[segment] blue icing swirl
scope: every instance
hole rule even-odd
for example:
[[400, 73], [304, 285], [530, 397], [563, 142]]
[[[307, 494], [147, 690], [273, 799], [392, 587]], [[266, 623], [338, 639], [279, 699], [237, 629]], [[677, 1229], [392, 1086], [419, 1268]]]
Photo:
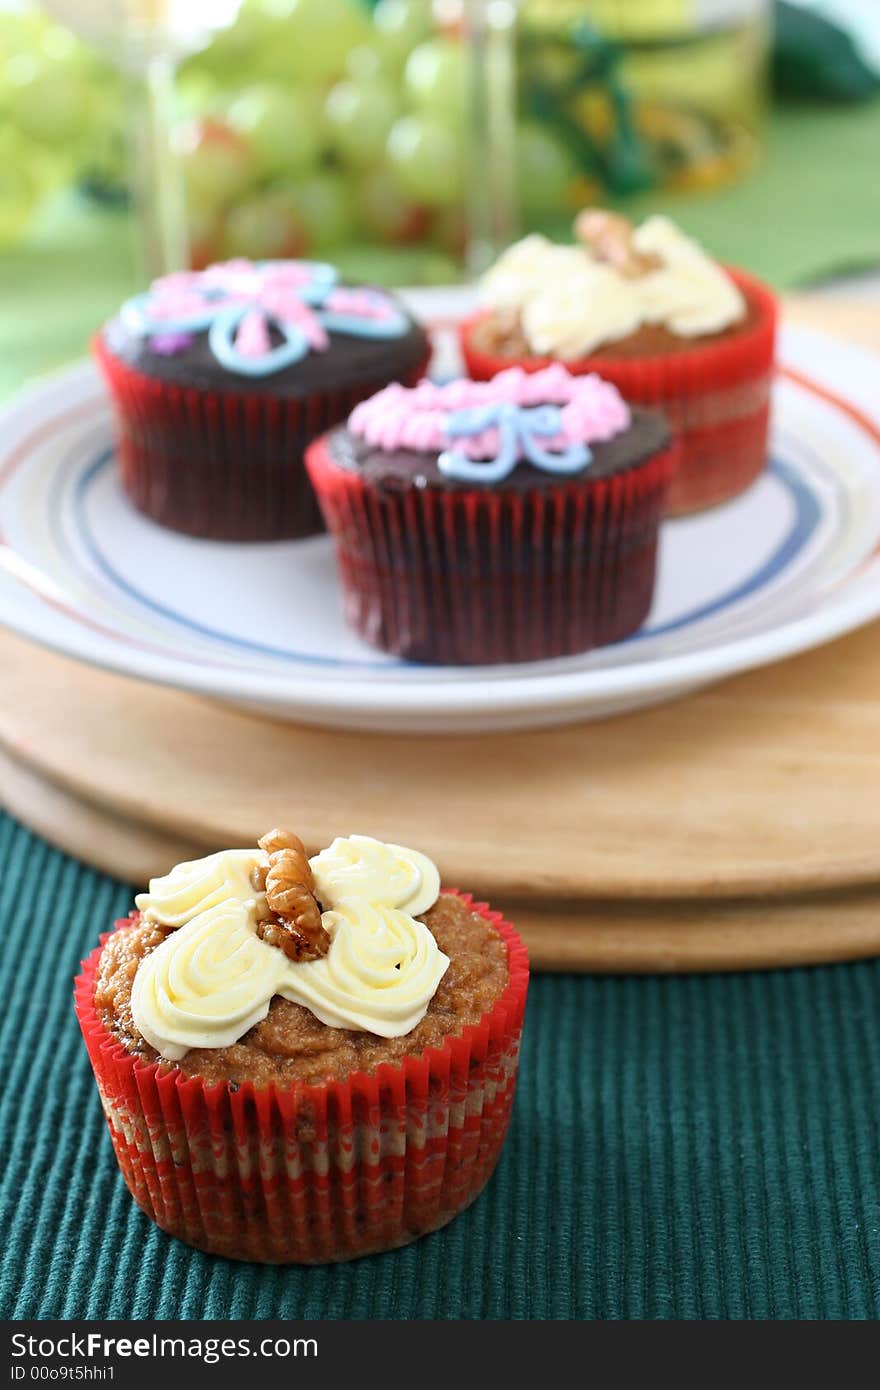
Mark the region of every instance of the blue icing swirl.
[[456, 449], [446, 449], [438, 456], [438, 468], [444, 476], [465, 482], [496, 483], [507, 478], [522, 458], [548, 474], [571, 475], [583, 471], [592, 461], [592, 452], [586, 444], [571, 444], [559, 451], [550, 451], [539, 442], [553, 437], [562, 432], [561, 409], [554, 405], [521, 407], [508, 402], [499, 402], [450, 412], [444, 429], [450, 439], [475, 437], [492, 428], [498, 431], [498, 450], [494, 458], [486, 461], [472, 459]]

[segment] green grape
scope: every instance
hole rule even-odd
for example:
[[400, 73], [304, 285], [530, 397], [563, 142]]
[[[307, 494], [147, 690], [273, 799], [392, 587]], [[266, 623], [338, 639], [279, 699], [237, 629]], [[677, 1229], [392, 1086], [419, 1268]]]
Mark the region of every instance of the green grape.
[[188, 188], [198, 202], [211, 206], [217, 206], [234, 201], [255, 183], [256, 177], [255, 163], [248, 144], [235, 132], [219, 121], [207, 119], [187, 124], [178, 134], [178, 144]]
[[449, 124], [463, 125], [467, 114], [467, 98], [463, 49], [460, 42], [449, 38], [434, 38], [420, 44], [410, 52], [405, 69], [405, 91], [414, 108], [429, 114], [436, 115]]
[[245, 256], [254, 259], [296, 258], [303, 255], [309, 243], [309, 234], [301, 215], [297, 210], [295, 198], [288, 191], [271, 190], [237, 204], [227, 215], [224, 242], [224, 254]]
[[41, 144], [55, 145], [78, 139], [85, 129], [90, 116], [91, 96], [89, 83], [73, 62], [41, 62], [37, 54], [20, 54], [9, 59], [5, 66], [4, 75], [7, 86], [7, 109], [12, 122], [26, 136]]
[[526, 217], [536, 217], [564, 210], [567, 205], [567, 195], [578, 174], [577, 164], [570, 151], [540, 124], [529, 122], [520, 126], [517, 132], [517, 166], [521, 205]]
[[208, 71], [188, 67], [178, 75], [175, 86], [175, 91], [178, 111], [184, 116], [194, 118], [207, 115], [219, 116], [222, 110], [221, 90], [217, 78]]
[[195, 65], [199, 71], [207, 71], [220, 79], [237, 78], [243, 72], [251, 73], [263, 44], [271, 41], [278, 27], [265, 12], [261, 0], [245, 0], [234, 24], [230, 27], [217, 33], [208, 47], [195, 58], [189, 59], [182, 70], [186, 73]]
[[264, 47], [261, 66], [262, 71], [288, 79], [297, 76], [318, 82], [342, 75], [348, 50], [367, 41], [370, 33], [369, 20], [357, 0], [263, 0], [264, 11], [276, 22], [269, 49]]
[[308, 100], [292, 89], [285, 90], [267, 83], [245, 89], [230, 106], [227, 119], [231, 128], [247, 141], [254, 153], [259, 171], [270, 176], [281, 173], [298, 173], [314, 165], [320, 154], [319, 135]]
[[319, 87], [301, 86], [298, 91], [298, 96], [303, 108], [304, 116], [313, 132], [319, 156], [329, 152], [331, 143], [325, 111], [326, 88], [323, 83]]
[[374, 39], [381, 51], [398, 62], [402, 66], [412, 49], [430, 34], [432, 25], [430, 0], [380, 0], [373, 12]]
[[398, 177], [402, 188], [410, 197], [429, 206], [447, 206], [459, 200], [463, 192], [464, 175], [461, 143], [449, 127], [434, 119], [418, 116], [405, 116], [396, 122], [389, 135], [387, 145], [387, 159]]
[[389, 168], [378, 168], [365, 173], [358, 183], [356, 191], [357, 205], [366, 228], [379, 241], [392, 244], [406, 244], [424, 239], [430, 228], [432, 215], [427, 208], [414, 202], [404, 193], [396, 176]]
[[350, 50], [345, 60], [345, 71], [347, 76], [356, 82], [369, 82], [383, 77], [397, 83], [399, 76], [399, 63], [385, 51], [371, 44], [359, 44]]
[[356, 233], [356, 218], [348, 184], [342, 177], [330, 174], [317, 174], [299, 182], [291, 195], [292, 203], [306, 232], [309, 251], [333, 247], [352, 239]]
[[393, 88], [386, 82], [378, 79], [364, 83], [346, 81], [336, 84], [327, 95], [324, 112], [333, 149], [345, 163], [360, 168], [376, 163], [382, 156], [390, 130], [398, 113], [398, 101]]
[[62, 62], [74, 62], [84, 67], [88, 66], [91, 55], [78, 41], [75, 35], [68, 29], [59, 24], [49, 23], [41, 32], [38, 44], [39, 51], [50, 59]]
[[48, 26], [46, 18], [37, 11], [13, 12], [0, 8], [0, 65], [10, 57], [20, 53], [32, 53], [39, 45]]

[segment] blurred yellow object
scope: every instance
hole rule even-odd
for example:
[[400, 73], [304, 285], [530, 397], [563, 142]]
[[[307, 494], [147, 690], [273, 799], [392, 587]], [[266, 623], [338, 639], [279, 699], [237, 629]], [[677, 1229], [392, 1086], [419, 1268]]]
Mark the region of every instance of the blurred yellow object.
[[614, 195], [655, 187], [708, 188], [740, 174], [753, 163], [758, 153], [764, 109], [770, 33], [770, 0], [522, 0], [520, 42], [520, 102], [527, 119], [538, 121], [575, 153], [582, 172]]

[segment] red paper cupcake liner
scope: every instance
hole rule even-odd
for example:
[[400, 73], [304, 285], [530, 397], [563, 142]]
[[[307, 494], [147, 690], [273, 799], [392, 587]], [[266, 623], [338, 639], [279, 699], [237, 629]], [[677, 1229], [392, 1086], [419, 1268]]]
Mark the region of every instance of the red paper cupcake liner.
[[[232, 1258], [270, 1263], [328, 1263], [398, 1247], [445, 1224], [477, 1197], [493, 1172], [505, 1137], [513, 1101], [529, 971], [526, 951], [513, 927], [487, 905], [456, 895], [493, 925], [507, 945], [509, 983], [483, 1020], [423, 1054], [318, 1085], [255, 1088], [251, 1083], [207, 1085], [163, 1064], [147, 1063], [127, 1052], [102, 1023], [94, 1006], [95, 978], [106, 933], [75, 981], [75, 1005], [120, 1168], [134, 1200], [163, 1230], [202, 1250]], [[114, 925], [126, 930], [130, 918]]]
[[[625, 359], [597, 354], [565, 365], [574, 375], [595, 372], [618, 387], [627, 402], [663, 410], [681, 443], [681, 463], [670, 485], [667, 505], [669, 514], [682, 514], [721, 502], [743, 491], [758, 475], [766, 464], [770, 391], [772, 382], [777, 311], [774, 296], [762, 283], [736, 269], [727, 268], [751, 307], [755, 319], [749, 326], [715, 342], [652, 358]], [[473, 341], [473, 329], [488, 316], [484, 310], [460, 326], [460, 342], [469, 376], [484, 381], [514, 364], [533, 372], [548, 366], [553, 359], [534, 357], [511, 359], [482, 351]]]
[[[282, 397], [258, 392], [211, 391], [153, 378], [133, 368], [109, 351], [99, 333], [93, 340], [93, 351], [112, 395], [117, 424], [119, 470], [125, 490], [136, 507], [161, 525], [198, 537], [225, 540], [265, 540], [306, 536], [324, 528], [303, 464], [304, 451], [310, 441], [335, 424], [345, 421], [355, 406], [386, 383], [376, 378], [303, 397]], [[425, 374], [428, 356], [401, 380], [414, 386]]]
[[334, 542], [348, 622], [371, 644], [411, 660], [452, 665], [531, 661], [576, 653], [618, 640], [639, 627], [649, 610], [654, 590], [658, 533], [666, 488], [678, 460], [674, 446], [623, 472], [602, 479], [569, 481], [520, 493], [498, 489], [447, 491], [414, 488], [381, 491], [333, 461], [323, 439], [308, 450], [305, 462]]

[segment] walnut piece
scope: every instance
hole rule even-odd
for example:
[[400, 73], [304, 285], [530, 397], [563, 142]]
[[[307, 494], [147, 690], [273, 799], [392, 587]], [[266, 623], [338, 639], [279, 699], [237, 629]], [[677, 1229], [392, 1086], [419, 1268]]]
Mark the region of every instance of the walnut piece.
[[273, 829], [259, 839], [258, 845], [267, 855], [269, 861], [264, 883], [267, 908], [270, 915], [256, 924], [257, 935], [268, 944], [281, 949], [288, 958], [295, 961], [314, 959], [327, 953], [331, 940], [321, 921], [321, 909], [314, 894], [314, 880], [305, 847], [297, 836], [287, 831]]
[[600, 260], [610, 265], [625, 278], [639, 278], [659, 268], [663, 263], [657, 255], [639, 253], [633, 244], [634, 225], [624, 215], [600, 209], [585, 209], [576, 218], [574, 228], [575, 237], [582, 243]]

